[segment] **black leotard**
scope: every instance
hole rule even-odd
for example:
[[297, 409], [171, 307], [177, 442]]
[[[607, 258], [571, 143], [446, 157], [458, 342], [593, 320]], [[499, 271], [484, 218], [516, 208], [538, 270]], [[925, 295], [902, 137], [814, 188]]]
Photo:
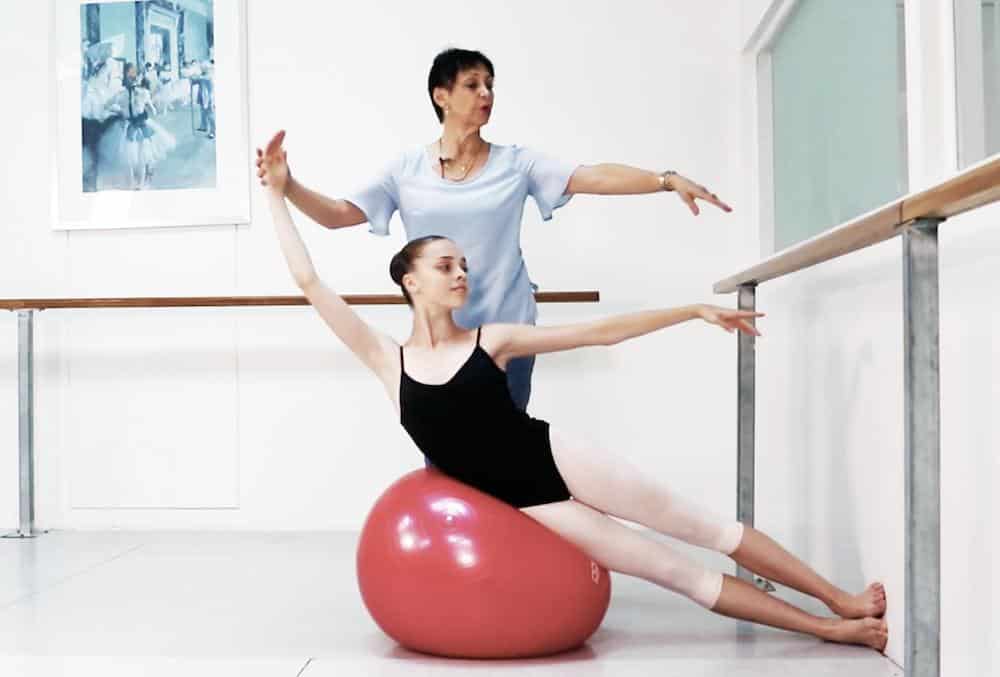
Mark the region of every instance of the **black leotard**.
[[406, 374], [402, 347], [400, 347], [401, 374], [399, 398], [402, 424], [419, 448], [440, 471], [518, 508], [567, 500], [570, 493], [553, 460], [547, 422], [533, 418], [516, 407], [509, 392], [506, 375], [480, 345], [481, 326], [477, 332], [475, 348], [467, 360], [446, 383], [437, 385], [415, 381]]

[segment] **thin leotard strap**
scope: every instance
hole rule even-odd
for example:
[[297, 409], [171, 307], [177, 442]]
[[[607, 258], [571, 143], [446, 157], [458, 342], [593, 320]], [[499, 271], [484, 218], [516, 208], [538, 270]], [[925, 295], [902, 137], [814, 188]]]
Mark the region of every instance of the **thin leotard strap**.
[[482, 325], [479, 326], [477, 333], [476, 346], [480, 346], [480, 339], [481, 335]]
[[400, 345], [400, 358], [401, 370], [403, 370], [404, 366], [404, 358], [403, 347], [404, 346]]

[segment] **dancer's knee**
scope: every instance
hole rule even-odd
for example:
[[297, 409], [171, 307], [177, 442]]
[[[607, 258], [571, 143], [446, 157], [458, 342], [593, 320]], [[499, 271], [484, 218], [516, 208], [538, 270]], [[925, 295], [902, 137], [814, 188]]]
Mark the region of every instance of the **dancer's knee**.
[[664, 519], [665, 524], [663, 531], [690, 544], [716, 551], [726, 555], [732, 554], [739, 546], [743, 538], [744, 528], [742, 523], [733, 521], [724, 521], [700, 509], [675, 505], [673, 510], [669, 511]]
[[661, 583], [666, 587], [687, 597], [699, 605], [710, 610], [715, 606], [721, 593], [723, 578], [721, 574], [693, 563], [686, 562], [679, 566], [670, 567]]
[[720, 552], [726, 555], [731, 555], [739, 546], [742, 541], [744, 531], [744, 527], [743, 523], [737, 521], [725, 525], [720, 529], [715, 549]]
[[704, 576], [697, 589], [696, 594], [691, 599], [707, 610], [712, 610], [717, 603], [721, 595], [724, 578], [721, 573], [712, 571], [706, 571]]

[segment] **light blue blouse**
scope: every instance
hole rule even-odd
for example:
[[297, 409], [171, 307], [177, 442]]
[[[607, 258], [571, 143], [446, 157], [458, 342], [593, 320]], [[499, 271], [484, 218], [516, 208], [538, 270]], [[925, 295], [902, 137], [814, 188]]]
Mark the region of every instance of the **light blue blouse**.
[[464, 251], [469, 267], [469, 295], [465, 305], [455, 313], [455, 321], [468, 329], [490, 322], [534, 323], [537, 313], [532, 286], [520, 248], [521, 222], [526, 196], [533, 196], [544, 221], [550, 220], [554, 210], [566, 204], [572, 196], [563, 194], [577, 165], [563, 162], [522, 147], [490, 144], [486, 163], [474, 176], [460, 183], [443, 179], [424, 146], [408, 150], [389, 163], [375, 179], [346, 198], [366, 214], [371, 234], [389, 235], [389, 223], [394, 212], [398, 210], [405, 229], [407, 241], [430, 235], [449, 237]]

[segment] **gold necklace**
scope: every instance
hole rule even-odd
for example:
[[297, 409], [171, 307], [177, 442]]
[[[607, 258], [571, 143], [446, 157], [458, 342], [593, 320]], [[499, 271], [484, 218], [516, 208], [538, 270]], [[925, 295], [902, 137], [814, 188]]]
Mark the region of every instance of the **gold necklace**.
[[476, 153], [471, 162], [468, 166], [464, 165], [460, 165], [460, 167], [464, 172], [462, 176], [458, 178], [451, 178], [445, 177], [445, 162], [452, 162], [451, 158], [447, 159], [443, 157], [443, 141], [439, 137], [439, 161], [441, 165], [441, 178], [457, 182], [463, 181], [469, 174], [475, 165], [482, 148], [477, 149]]

